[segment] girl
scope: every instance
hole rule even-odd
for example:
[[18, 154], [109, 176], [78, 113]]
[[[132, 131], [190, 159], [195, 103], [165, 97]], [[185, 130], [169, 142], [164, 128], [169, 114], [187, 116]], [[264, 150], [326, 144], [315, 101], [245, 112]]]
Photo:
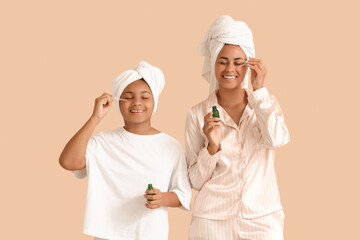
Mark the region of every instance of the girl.
[[[289, 134], [279, 105], [274, 97], [270, 96], [264, 84], [267, 71], [263, 61], [255, 58], [254, 47], [251, 31], [244, 22], [237, 22], [228, 16], [221, 16], [212, 25], [199, 46], [199, 54], [205, 57], [203, 76], [210, 84], [210, 94], [208, 98], [190, 109], [187, 116], [186, 129], [186, 149], [189, 179], [192, 187], [199, 192], [195, 200], [189, 235], [191, 239], [219, 240], [244, 239], [283, 239], [283, 227], [284, 215], [280, 201], [274, 167], [274, 150], [286, 144], [289, 140]], [[220, 114], [220, 118], [212, 117], [212, 106], [216, 106]], [[251, 69], [251, 83], [253, 91], [248, 89], [248, 73]]]
[[[191, 197], [191, 189], [187, 179], [186, 162], [182, 148], [177, 140], [151, 126], [151, 116], [156, 111], [158, 99], [164, 85], [164, 77], [161, 70], [145, 62], [141, 62], [132, 70], [125, 71], [113, 81], [113, 95], [105, 93], [96, 99], [92, 116], [67, 144], [62, 152], [59, 160], [62, 167], [73, 172], [78, 178], [88, 176], [88, 183], [83, 233], [93, 236], [97, 239], [157, 239], [168, 239], [168, 230], [167, 207], [183, 207], [189, 210]], [[101, 132], [91, 137], [96, 127], [105, 116], [112, 104], [113, 99], [116, 99], [117, 110], [122, 114], [125, 126], [111, 131]], [[145, 190], [150, 183], [157, 187], [152, 190]]]

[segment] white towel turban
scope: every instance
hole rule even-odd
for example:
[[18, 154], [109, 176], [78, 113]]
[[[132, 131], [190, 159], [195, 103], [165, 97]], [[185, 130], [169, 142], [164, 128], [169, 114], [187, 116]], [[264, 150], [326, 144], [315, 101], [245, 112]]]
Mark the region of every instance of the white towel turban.
[[[250, 57], [255, 57], [255, 50], [254, 46], [252, 33], [246, 23], [241, 21], [236, 21], [226, 14], [217, 18], [203, 38], [200, 42], [198, 48], [198, 55], [205, 57], [203, 66], [202, 75], [210, 84], [210, 93], [217, 89], [218, 89], [218, 83], [215, 76], [215, 63], [218, 55], [221, 50], [225, 44], [238, 45], [240, 46], [246, 55], [247, 59]], [[243, 88], [248, 89], [248, 78], [249, 68], [241, 85]]]
[[[140, 61], [132, 70], [128, 70], [122, 73], [117, 77], [114, 80], [112, 84], [112, 92], [113, 96], [120, 98], [122, 93], [127, 86], [133, 82], [140, 79], [144, 79], [151, 89], [154, 100], [154, 104], [153, 115], [157, 108], [159, 96], [163, 89], [165, 84], [165, 81], [163, 73], [159, 68], [155, 67], [144, 61]], [[117, 111], [120, 113], [119, 101], [115, 101]]]

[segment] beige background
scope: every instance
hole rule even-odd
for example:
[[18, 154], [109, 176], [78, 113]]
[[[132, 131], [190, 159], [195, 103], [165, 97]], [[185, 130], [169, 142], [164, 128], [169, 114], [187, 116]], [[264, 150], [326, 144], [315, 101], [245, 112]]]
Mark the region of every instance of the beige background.
[[[281, 103], [291, 135], [291, 143], [277, 151], [276, 171], [283, 205], [286, 213], [285, 239], [360, 239], [359, 226], [360, 203], [359, 190], [359, 100], [359, 15], [355, 0], [331, 1], [177, 1], [33, 1], [0, 1], [1, 44], [0, 48], [1, 110], [0, 239], [92, 239], [82, 233], [82, 226], [87, 180], [78, 180], [58, 165], [58, 157], [69, 138], [85, 123], [92, 111], [94, 99], [104, 91], [110, 92], [112, 79], [123, 71], [133, 67], [139, 60], [145, 60], [165, 71], [166, 84], [153, 125], [184, 143], [184, 121], [188, 108], [207, 97], [208, 85], [200, 76], [203, 58], [196, 56], [197, 44], [210, 25], [219, 15], [228, 14], [238, 20], [245, 20], [253, 31], [257, 57], [264, 60], [269, 70], [266, 85]], [[191, 216], [189, 212], [170, 209], [170, 239], [186, 240]], [[113, 109], [98, 127], [97, 131], [122, 127], [122, 118]]]

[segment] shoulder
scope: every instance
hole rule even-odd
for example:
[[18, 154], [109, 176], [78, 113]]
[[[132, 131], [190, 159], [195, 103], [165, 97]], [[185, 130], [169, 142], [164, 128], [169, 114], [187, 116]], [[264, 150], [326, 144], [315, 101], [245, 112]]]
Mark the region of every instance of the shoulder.
[[186, 120], [187, 124], [193, 123], [198, 124], [200, 124], [203, 120], [204, 116], [209, 112], [209, 102], [207, 98], [199, 103], [193, 106], [189, 109], [187, 113]]
[[194, 115], [202, 114], [206, 113], [208, 106], [208, 99], [206, 99], [202, 101], [193, 106], [189, 109], [188, 113]]
[[95, 134], [92, 138], [95, 140], [101, 141], [102, 140], [110, 140], [117, 136], [119, 132], [119, 129], [116, 129], [112, 130], [102, 131]]
[[181, 146], [180, 142], [175, 138], [166, 133], [162, 132], [162, 137], [163, 141], [167, 142], [167, 143], [176, 146], [174, 145], [178, 146]]
[[162, 134], [163, 141], [160, 147], [161, 149], [162, 154], [166, 159], [170, 160], [175, 164], [182, 159], [183, 161], [185, 158], [185, 153], [183, 147], [179, 141], [175, 138], [165, 133]]
[[170, 149], [174, 151], [183, 151], [181, 143], [175, 138], [166, 133], [162, 132], [162, 137], [161, 135], [163, 145], [165, 145], [161, 147], [164, 147], [166, 144], [166, 148], [169, 149]]

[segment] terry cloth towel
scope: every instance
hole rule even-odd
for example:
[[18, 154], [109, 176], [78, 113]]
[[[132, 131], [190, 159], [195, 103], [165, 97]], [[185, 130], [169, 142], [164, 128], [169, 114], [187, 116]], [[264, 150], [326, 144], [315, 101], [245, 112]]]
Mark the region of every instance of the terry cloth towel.
[[[132, 70], [128, 70], [122, 73], [117, 77], [114, 80], [112, 84], [112, 92], [113, 96], [120, 98], [122, 93], [127, 86], [133, 82], [140, 79], [144, 79], [151, 89], [154, 100], [154, 109], [152, 114], [154, 114], [157, 108], [159, 96], [163, 89], [165, 84], [165, 81], [163, 73], [159, 68], [155, 67], [144, 61], [140, 61]], [[117, 111], [120, 113], [119, 101], [115, 101]]]
[[[198, 46], [198, 55], [205, 57], [203, 66], [202, 75], [206, 81], [210, 82], [210, 93], [219, 88], [215, 75], [215, 63], [218, 55], [221, 50], [225, 44], [238, 45], [240, 46], [246, 55], [247, 59], [250, 57], [255, 57], [255, 50], [252, 33], [250, 29], [245, 22], [240, 21], [236, 21], [227, 15], [223, 15], [216, 19], [200, 42]], [[241, 85], [243, 88], [248, 89], [248, 82], [249, 68]]]

